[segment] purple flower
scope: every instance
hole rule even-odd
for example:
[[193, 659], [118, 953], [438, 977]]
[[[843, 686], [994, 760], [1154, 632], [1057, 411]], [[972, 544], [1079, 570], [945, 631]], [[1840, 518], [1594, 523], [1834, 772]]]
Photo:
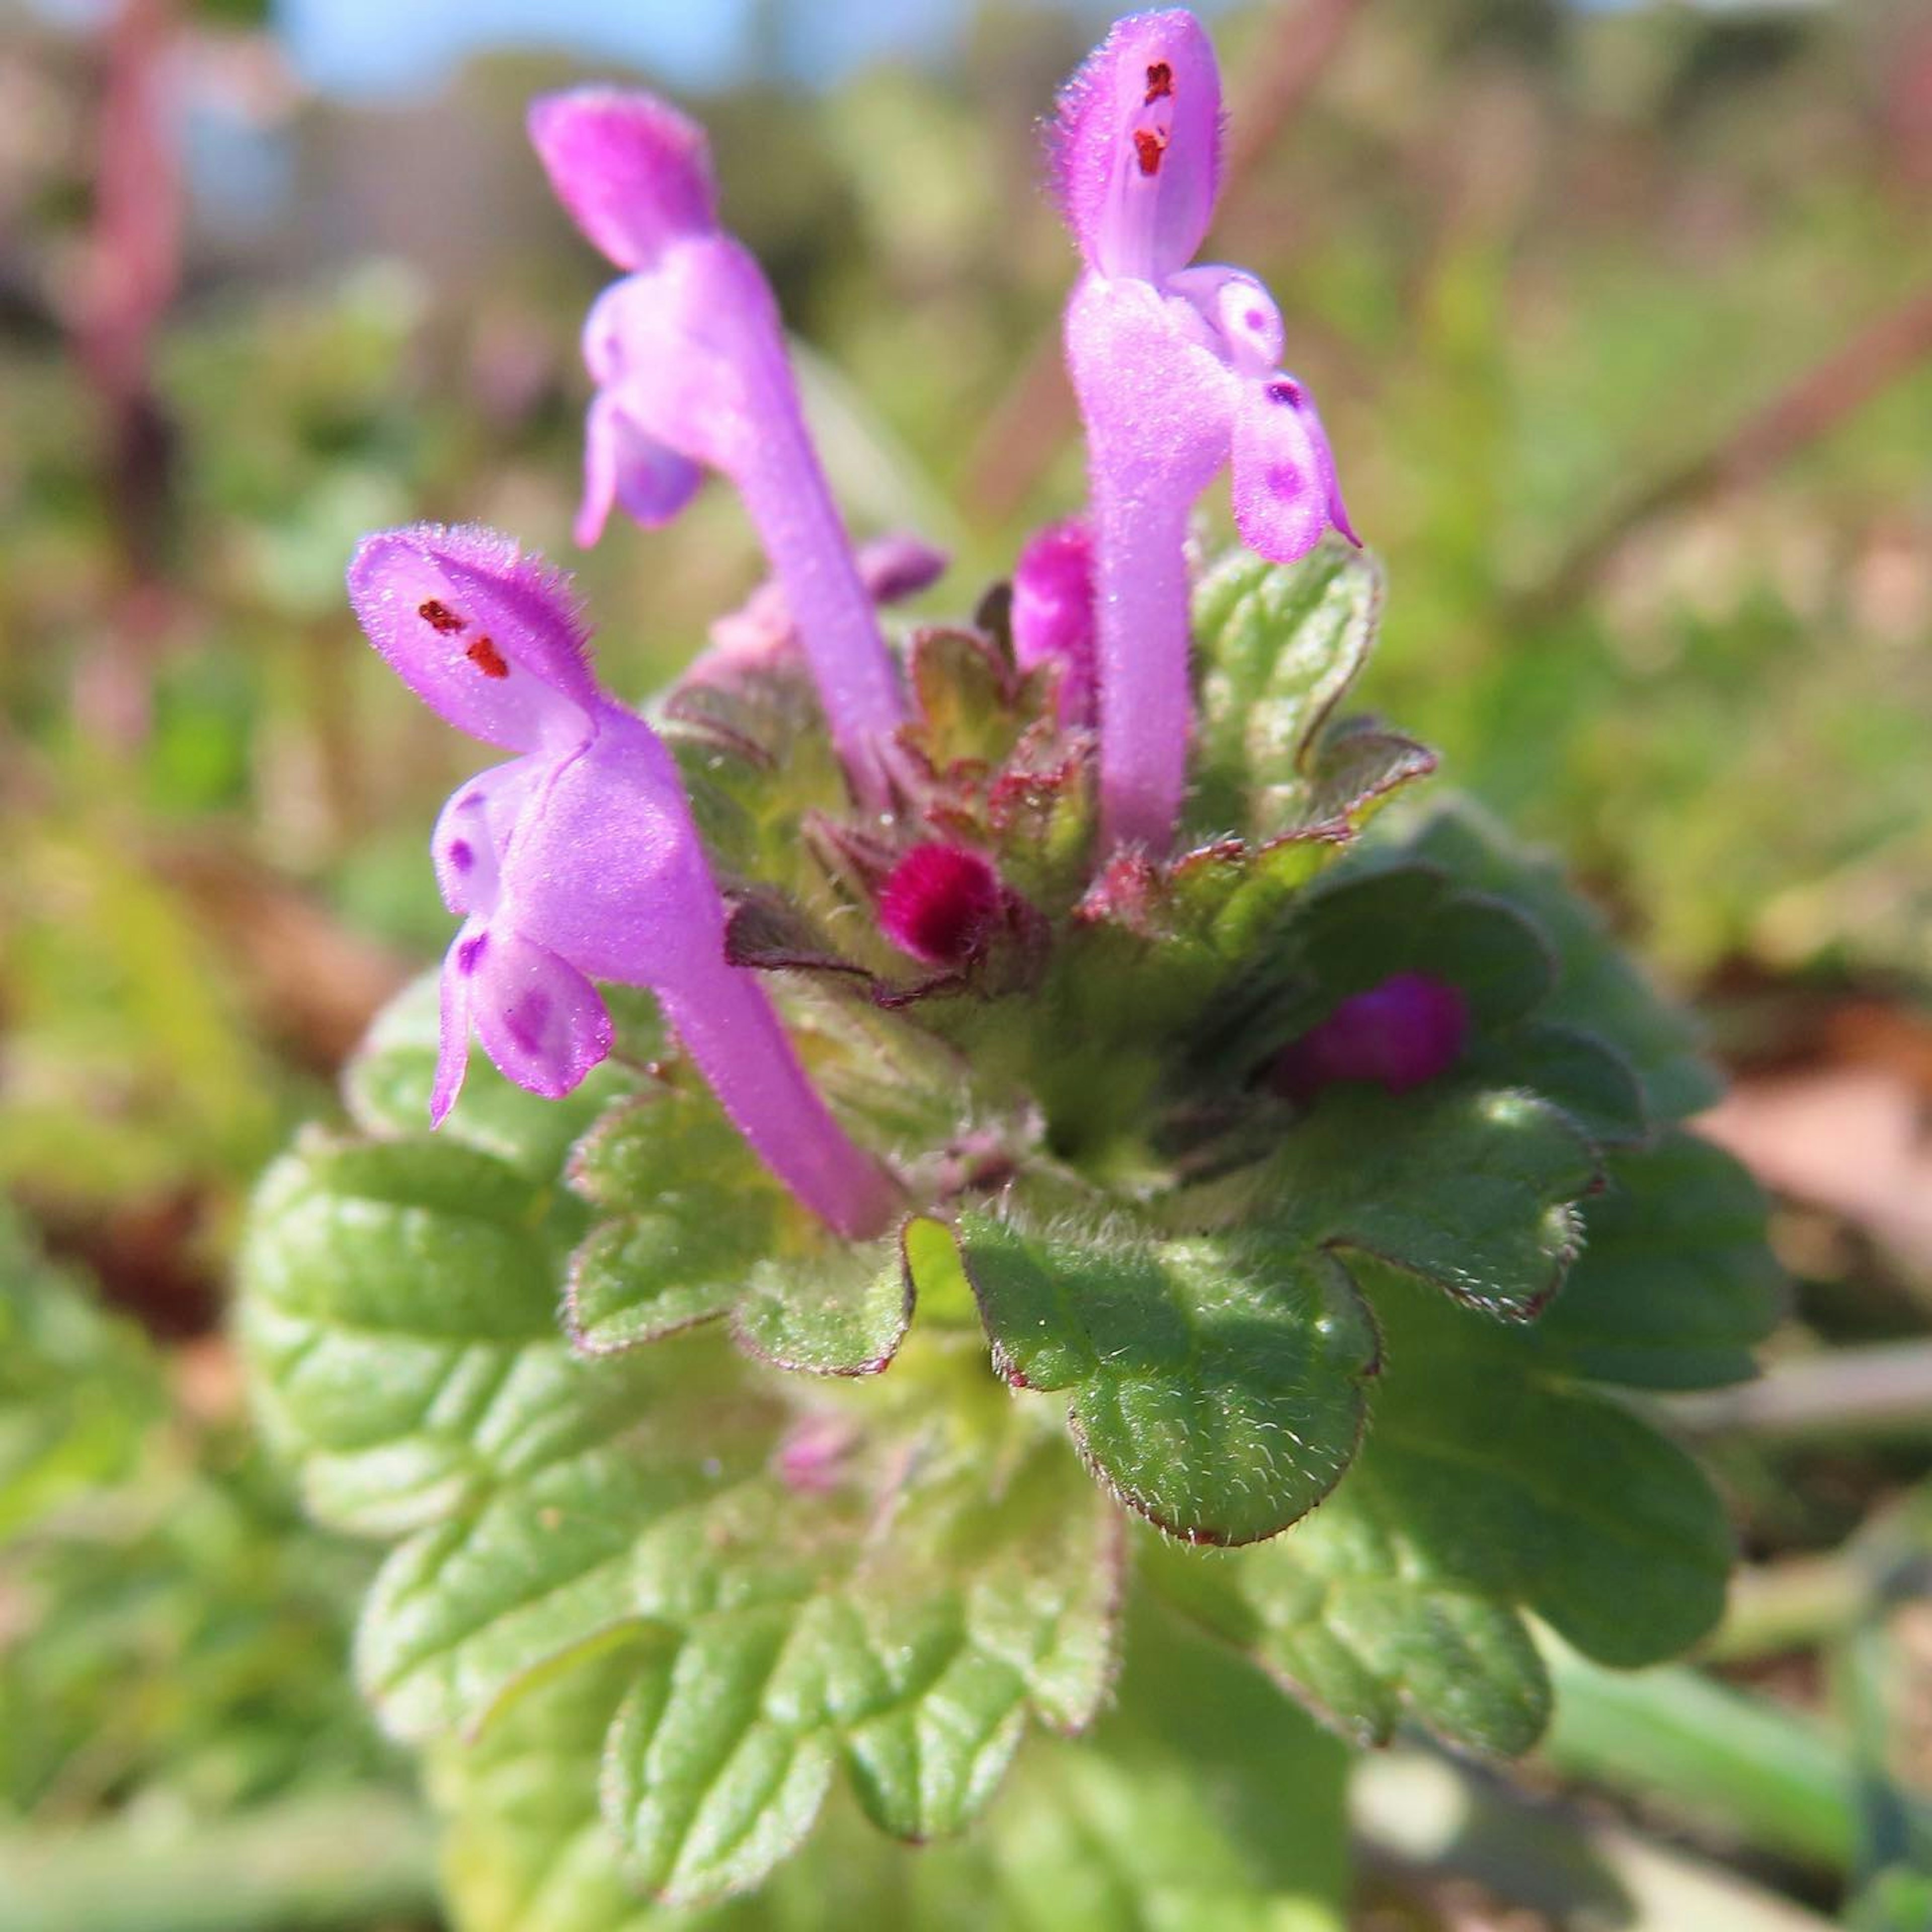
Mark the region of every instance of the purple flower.
[[350, 601], [369, 640], [415, 694], [460, 730], [517, 754], [458, 788], [438, 818], [431, 849], [445, 902], [464, 921], [443, 962], [441, 1048], [431, 1102], [432, 1124], [441, 1125], [461, 1088], [472, 1028], [506, 1077], [549, 1098], [570, 1092], [610, 1050], [612, 1025], [593, 979], [649, 988], [727, 1112], [768, 1166], [812, 1210], [844, 1234], [872, 1234], [890, 1217], [895, 1191], [886, 1174], [842, 1134], [810, 1085], [765, 994], [751, 974], [725, 962], [725, 910], [668, 751], [641, 719], [606, 696], [596, 682], [568, 580], [503, 537], [478, 528], [422, 525], [365, 538], [349, 568]]
[[1189, 266], [1210, 224], [1218, 188], [1222, 122], [1219, 75], [1208, 37], [1190, 13], [1173, 9], [1122, 20], [1061, 92], [1052, 140], [1054, 188], [1086, 264], [1065, 316], [1069, 367], [1087, 428], [1097, 598], [1102, 834], [1110, 848], [1137, 843], [1159, 856], [1171, 844], [1184, 786], [1189, 723], [1187, 524], [1195, 501], [1223, 465], [1232, 464], [1233, 512], [1242, 540], [1264, 557], [1286, 563], [1306, 553], [1331, 525], [1354, 542], [1320, 418], [1300, 384], [1278, 369], [1283, 334], [1278, 308], [1257, 279], [1237, 268]]
[[1091, 538], [1085, 520], [1076, 518], [1046, 527], [1032, 536], [1022, 551], [1013, 576], [1010, 622], [1016, 658], [1024, 671], [1049, 664], [1057, 672], [1056, 707], [1060, 723], [1065, 727], [1089, 725], [1094, 722], [1096, 622]]
[[585, 494], [575, 532], [580, 544], [595, 542], [614, 502], [648, 528], [669, 520], [690, 500], [704, 467], [719, 470], [738, 488], [764, 543], [809, 658], [836, 745], [858, 796], [876, 807], [886, 797], [884, 747], [907, 715], [905, 698], [803, 419], [776, 303], [755, 260], [718, 224], [707, 146], [702, 130], [662, 101], [644, 93], [588, 88], [538, 99], [530, 110], [530, 134], [557, 194], [585, 235], [626, 274], [597, 300], [586, 322], [584, 354], [597, 388], [586, 426]]
[[1376, 1082], [1392, 1094], [1400, 1094], [1437, 1077], [1454, 1064], [1462, 1051], [1469, 1026], [1467, 1004], [1458, 988], [1425, 974], [1405, 971], [1342, 1002], [1324, 1020], [1283, 1049], [1269, 1071], [1268, 1084], [1284, 1096], [1306, 1102], [1337, 1082]]

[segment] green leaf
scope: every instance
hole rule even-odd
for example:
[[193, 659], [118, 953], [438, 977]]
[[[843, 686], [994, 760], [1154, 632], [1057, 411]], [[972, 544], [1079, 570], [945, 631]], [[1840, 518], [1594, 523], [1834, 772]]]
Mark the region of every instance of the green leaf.
[[457, 1922], [469, 1932], [807, 1932], [824, 1925], [914, 1928], [928, 1932], [1340, 1932], [1347, 1891], [1343, 1753], [1243, 1666], [1144, 1603], [1136, 1604], [1129, 1665], [1114, 1705], [1089, 1737], [1073, 1745], [1042, 1739], [1022, 1756], [995, 1804], [968, 1839], [912, 1848], [892, 1844], [835, 1801], [810, 1844], [774, 1875], [755, 1898], [680, 1911], [649, 1906], [623, 1880], [616, 1845], [599, 1818], [596, 1750], [632, 1663], [622, 1652], [579, 1664], [518, 1697], [473, 1748], [439, 1756], [433, 1792], [452, 1818], [444, 1863]]
[[1252, 1211], [1312, 1246], [1338, 1246], [1422, 1276], [1472, 1306], [1519, 1321], [1533, 1315], [1557, 1290], [1580, 1244], [1580, 1202], [1600, 1178], [1592, 1150], [1565, 1115], [1522, 1090], [1478, 1088], [1458, 1079], [1394, 1096], [1369, 1086], [1337, 1085], [1286, 1132], [1257, 1183]]
[[566, 1324], [577, 1346], [599, 1354], [656, 1340], [727, 1312], [746, 1289], [754, 1265], [771, 1250], [790, 1204], [706, 1090], [694, 1085], [658, 1088], [608, 1112], [578, 1147], [571, 1164], [571, 1185], [599, 1215], [596, 1224], [571, 1258], [566, 1294]]
[[1454, 1744], [1492, 1754], [1516, 1755], [1536, 1742], [1550, 1714], [1550, 1684], [1523, 1619], [1533, 1613], [1598, 1661], [1628, 1668], [1672, 1657], [1706, 1634], [1720, 1614], [1731, 1542], [1720, 1503], [1690, 1459], [1622, 1406], [1588, 1392], [1537, 1355], [1537, 1328], [1503, 1327], [1384, 1270], [1366, 1283], [1385, 1342], [1368, 1438], [1333, 1499], [1293, 1532], [1257, 1548], [1220, 1554], [1167, 1549], [1148, 1559], [1142, 1574], [1169, 1603], [1256, 1660], [1316, 1715], [1358, 1744], [1384, 1742], [1406, 1716]]
[[472, 1492], [488, 1458], [543, 1412], [538, 1396], [556, 1399], [556, 1281], [559, 1251], [557, 1193], [496, 1159], [450, 1138], [346, 1144], [313, 1136], [270, 1168], [258, 1188], [240, 1252], [240, 1336], [255, 1377], [265, 1427], [298, 1465], [308, 1507], [332, 1527], [388, 1534], [442, 1515]]
[[734, 1335], [752, 1354], [781, 1367], [846, 1376], [876, 1373], [892, 1360], [910, 1318], [910, 1299], [893, 1240], [856, 1245], [832, 1238], [802, 1211], [755, 1156], [706, 1088], [662, 1086], [610, 1111], [579, 1145], [570, 1168], [572, 1187], [603, 1215], [570, 1259], [565, 1323], [574, 1345], [586, 1354], [606, 1354], [659, 1339], [730, 1312]]
[[1207, 830], [1271, 835], [1307, 813], [1307, 761], [1316, 736], [1366, 661], [1378, 624], [1382, 590], [1379, 568], [1365, 554], [1337, 543], [1323, 545], [1294, 566], [1274, 566], [1245, 552], [1234, 552], [1202, 579], [1194, 595], [1194, 629], [1202, 664], [1197, 758], [1190, 821]]
[[[1002, 1428], [1000, 1437], [949, 1446], [947, 1419], [914, 1388], [904, 1422], [855, 1411], [855, 1448], [832, 1480], [790, 1487], [772, 1468], [782, 1419], [716, 1337], [692, 1336], [612, 1362], [581, 1363], [573, 1428], [554, 1428], [540, 1457], [519, 1454], [493, 1494], [402, 1545], [386, 1564], [366, 1610], [357, 1653], [363, 1683], [392, 1730], [412, 1738], [476, 1727], [507, 1696], [590, 1646], [623, 1645], [634, 1660], [611, 1730], [605, 1798], [638, 1883], [687, 1903], [752, 1884], [809, 1828], [834, 1768], [842, 1766], [866, 1810], [890, 1832], [921, 1839], [956, 1830], [988, 1800], [1030, 1720], [1072, 1728], [1090, 1718], [1107, 1682], [1118, 1560], [1117, 1519], [1061, 1443]], [[890, 1506], [892, 1535], [872, 1534]]]
[[1557, 981], [1541, 1018], [1577, 1027], [1609, 1042], [1630, 1065], [1644, 1087], [1651, 1112], [1664, 1120], [1679, 1120], [1712, 1103], [1721, 1084], [1699, 1049], [1699, 1033], [1688, 1012], [1660, 998], [1608, 934], [1600, 914], [1570, 888], [1555, 862], [1518, 845], [1468, 802], [1459, 802], [1433, 812], [1405, 849], [1409, 856], [1439, 867], [1460, 884], [1496, 894], [1532, 918], [1556, 950]]
[[1000, 1372], [1018, 1388], [1069, 1393], [1069, 1421], [1084, 1456], [1120, 1498], [1166, 1531], [1192, 1540], [1236, 1544], [1271, 1535], [1304, 1514], [1330, 1491], [1354, 1450], [1364, 1413], [1362, 1384], [1376, 1366], [1376, 1334], [1340, 1267], [1316, 1250], [1204, 1237], [1156, 1244], [1124, 1223], [1105, 1223], [1076, 1235], [1060, 1228], [1036, 1234], [976, 1213], [960, 1217], [952, 1258], [930, 1242], [908, 1247], [922, 1292], [948, 1293], [950, 1268], [962, 1268], [976, 1297]]
[[1618, 1052], [1596, 1036], [1570, 1027], [1531, 1022], [1512, 1029], [1502, 1036], [1477, 1040], [1462, 1063], [1467, 1072], [1478, 1079], [1527, 1088], [1558, 1108], [1590, 1140], [1600, 1147], [1641, 1145], [1653, 1130], [1642, 1088], [1631, 1066]]
[[1509, 1602], [1466, 1586], [1410, 1533], [1402, 1509], [1358, 1467], [1328, 1504], [1292, 1533], [1253, 1549], [1224, 1553], [1184, 1552], [1170, 1544], [1144, 1558], [1156, 1588], [1208, 1629], [1244, 1650], [1321, 1720], [1360, 1746], [1386, 1744], [1406, 1714], [1451, 1743], [1499, 1756], [1516, 1756], [1538, 1741], [1550, 1714], [1549, 1680], [1526, 1627]]
[[913, 1312], [913, 1292], [896, 1237], [869, 1243], [825, 1242], [813, 1251], [762, 1259], [752, 1270], [748, 1292], [735, 1310], [733, 1332], [742, 1346], [778, 1368], [844, 1376], [875, 1375], [890, 1364], [906, 1334]]
[[1720, 1614], [1732, 1544], [1720, 1504], [1693, 1460], [1623, 1406], [1538, 1368], [1532, 1330], [1505, 1328], [1390, 1274], [1375, 1282], [1371, 1295], [1384, 1332], [1388, 1370], [1378, 1389], [1372, 1440], [1352, 1474], [1350, 1486], [1378, 1493], [1432, 1568], [1464, 1588], [1522, 1604], [1598, 1661], [1628, 1668], [1676, 1654], [1706, 1634]]
[[1694, 1389], [1750, 1378], [1756, 1372], [1753, 1352], [1782, 1313], [1784, 1277], [1766, 1245], [1766, 1202], [1755, 1182], [1738, 1162], [1711, 1143], [1676, 1130], [1651, 1148], [1618, 1153], [1609, 1162], [1607, 1187], [1586, 1204], [1585, 1250], [1559, 1295], [1527, 1336], [1538, 1358], [1555, 1371], [1611, 1384], [1652, 1389]]

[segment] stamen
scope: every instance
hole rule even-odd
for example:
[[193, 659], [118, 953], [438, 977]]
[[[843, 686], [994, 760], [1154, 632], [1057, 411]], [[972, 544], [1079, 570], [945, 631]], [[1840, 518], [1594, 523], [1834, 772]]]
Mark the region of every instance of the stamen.
[[1304, 400], [1304, 393], [1300, 386], [1292, 379], [1283, 376], [1270, 381], [1267, 386], [1266, 393], [1270, 401], [1291, 406], [1298, 406]]
[[466, 620], [438, 599], [430, 598], [418, 606], [418, 616], [440, 634], [448, 635], [459, 634], [466, 628]]
[[1157, 130], [1136, 129], [1132, 134], [1140, 172], [1143, 176], [1151, 177], [1158, 173], [1168, 142], [1168, 135]]
[[1150, 105], [1159, 100], [1172, 98], [1174, 91], [1172, 66], [1168, 62], [1160, 61], [1150, 64], [1146, 70], [1147, 90], [1144, 98], [1145, 104]]
[[484, 675], [494, 680], [506, 679], [509, 675], [509, 665], [493, 641], [488, 637], [480, 637], [466, 647], [465, 656]]

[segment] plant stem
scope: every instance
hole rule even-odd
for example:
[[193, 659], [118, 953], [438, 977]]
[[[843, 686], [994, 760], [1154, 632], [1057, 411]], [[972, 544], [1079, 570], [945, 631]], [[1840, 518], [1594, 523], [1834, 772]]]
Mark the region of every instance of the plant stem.
[[188, 1823], [164, 1830], [122, 1819], [73, 1832], [0, 1840], [0, 1924], [8, 1932], [259, 1932], [266, 1926], [282, 1932], [359, 1932], [376, 1919], [434, 1922], [437, 1916], [434, 1834], [428, 1822], [402, 1795], [369, 1790], [281, 1801], [218, 1822]]
[[1733, 1578], [1726, 1619], [1698, 1654], [1706, 1662], [1743, 1662], [1810, 1646], [1850, 1628], [1864, 1602], [1868, 1584], [1857, 1565], [1842, 1555], [1797, 1556], [1740, 1572]]
[[1761, 1379], [1732, 1388], [1668, 1399], [1658, 1406], [1671, 1426], [1696, 1435], [1736, 1432], [1784, 1437], [1845, 1435], [1932, 1435], [1932, 1341], [1915, 1340], [1840, 1349], [1772, 1367]]
[[1560, 1772], [1657, 1800], [1688, 1819], [1788, 1860], [1840, 1873], [1848, 1870], [1857, 1839], [1852, 1762], [1845, 1748], [1811, 1720], [1680, 1665], [1630, 1673], [1608, 1670], [1552, 1642], [1544, 1646], [1556, 1694], [1556, 1714], [1541, 1752]]

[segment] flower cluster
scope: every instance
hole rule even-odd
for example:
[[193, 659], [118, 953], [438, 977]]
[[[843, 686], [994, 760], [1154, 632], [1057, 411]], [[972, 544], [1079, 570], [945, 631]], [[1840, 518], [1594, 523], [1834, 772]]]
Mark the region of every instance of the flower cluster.
[[[758, 977], [728, 945], [728, 908], [668, 748], [644, 720], [599, 688], [566, 581], [508, 540], [478, 530], [422, 526], [368, 538], [350, 571], [353, 607], [370, 640], [413, 691], [457, 728], [513, 755], [458, 788], [434, 832], [436, 874], [460, 927], [443, 967], [442, 1052], [431, 1111], [439, 1124], [457, 1099], [472, 1030], [503, 1073], [538, 1094], [562, 1095], [611, 1050], [612, 1024], [595, 981], [648, 987], [734, 1122], [802, 1203], [844, 1234], [876, 1232], [895, 1211], [897, 1184], [842, 1131], [814, 1089]], [[1123, 20], [1066, 87], [1050, 134], [1053, 182], [1084, 264], [1066, 314], [1066, 355], [1088, 436], [1089, 500], [1082, 514], [1040, 532], [1017, 560], [1008, 621], [1014, 674], [1043, 676], [1061, 739], [1098, 763], [1099, 861], [1158, 862], [1174, 839], [1192, 733], [1186, 536], [1195, 501], [1221, 468], [1232, 468], [1234, 522], [1246, 545], [1277, 562], [1301, 556], [1332, 526], [1353, 541], [1322, 427], [1303, 387], [1280, 370], [1280, 314], [1261, 283], [1240, 268], [1192, 265], [1216, 198], [1222, 112], [1213, 50], [1192, 16], [1177, 9]], [[909, 538], [854, 550], [807, 430], [776, 303], [756, 261], [721, 224], [706, 140], [696, 125], [649, 94], [594, 88], [540, 99], [529, 128], [556, 193], [586, 236], [623, 272], [590, 310], [583, 347], [592, 382], [578, 541], [597, 542], [614, 506], [649, 529], [677, 514], [710, 470], [737, 489], [770, 557], [774, 582], [719, 632], [686, 685], [719, 681], [799, 647], [857, 814], [849, 836], [874, 852], [872, 913], [892, 947], [958, 982], [1024, 918], [993, 861], [920, 813], [916, 709], [878, 620], [878, 604], [930, 583], [942, 560]], [[1454, 1054], [1460, 1016], [1414, 988], [1392, 988], [1343, 1016], [1276, 1076], [1283, 1092], [1331, 1078], [1423, 1078]]]

